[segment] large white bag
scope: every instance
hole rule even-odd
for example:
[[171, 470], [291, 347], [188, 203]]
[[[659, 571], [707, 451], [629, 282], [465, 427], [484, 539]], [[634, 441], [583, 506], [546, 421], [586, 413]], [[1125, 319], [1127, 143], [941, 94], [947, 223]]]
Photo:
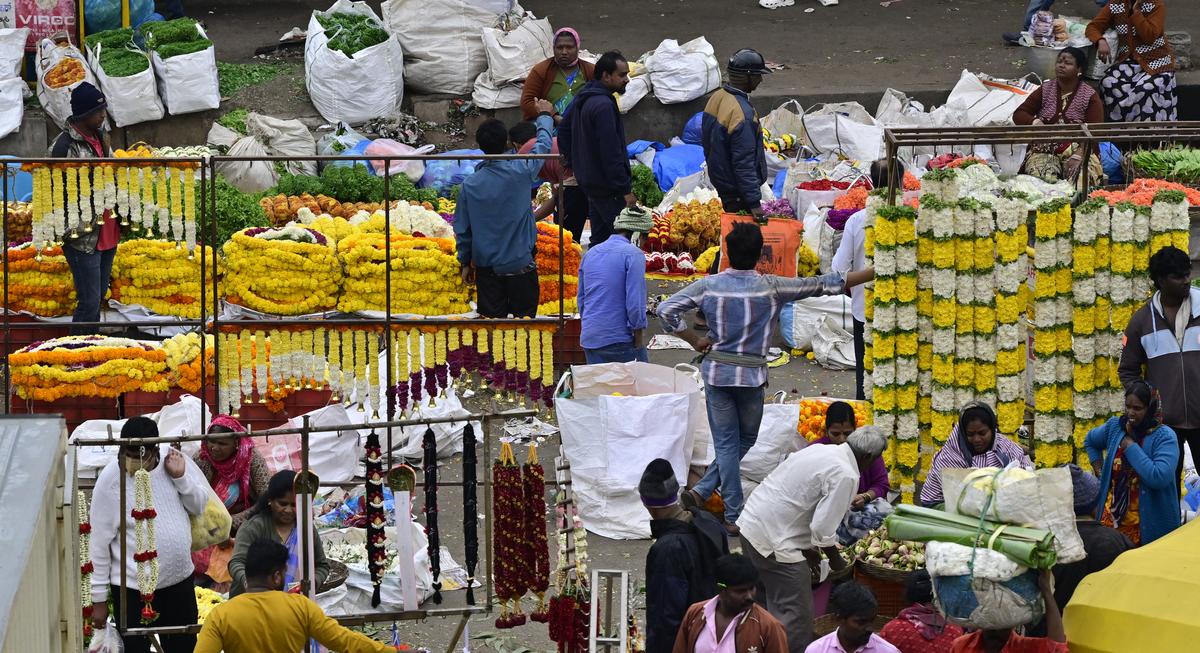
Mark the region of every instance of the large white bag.
[[519, 107], [523, 88], [520, 82], [497, 82], [491, 76], [490, 71], [485, 71], [478, 76], [475, 82], [472, 93], [472, 100], [480, 109], [497, 109]]
[[19, 76], [24, 58], [29, 32], [29, 28], [6, 28], [0, 30], [0, 80]]
[[[159, 92], [167, 112], [172, 115], [177, 115], [214, 109], [220, 106], [219, 84], [214, 46], [197, 52], [177, 55], [164, 60], [157, 52], [152, 52], [152, 61]], [[197, 29], [201, 37], [207, 38], [202, 27], [198, 25]]]
[[404, 50], [404, 63], [408, 86], [419, 93], [434, 94], [440, 93], [462, 95], [470, 92], [474, 82], [485, 69], [487, 62], [481, 30], [495, 25], [500, 14], [523, 11], [515, 0], [385, 0], [382, 5], [383, 21], [388, 32], [396, 36]]
[[786, 395], [782, 392], [778, 392], [771, 403], [765, 404], [756, 442], [741, 460], [740, 471], [742, 478], [759, 484], [790, 454], [803, 448], [809, 443], [797, 430], [800, 409], [799, 404], [782, 403]]
[[247, 115], [245, 123], [248, 135], [257, 139], [270, 156], [296, 157], [300, 160], [290, 161], [285, 164], [287, 171], [299, 175], [317, 175], [316, 161], [305, 160], [301, 157], [313, 157], [316, 151], [316, 141], [306, 126], [300, 120], [286, 120], [252, 112]]
[[[233, 186], [246, 193], [257, 193], [272, 187], [278, 182], [278, 174], [270, 161], [228, 161], [216, 163], [216, 170]], [[232, 156], [249, 157], [264, 157], [269, 155], [264, 147], [254, 136], [242, 136], [214, 121], [207, 138], [209, 145]]]
[[631, 110], [644, 98], [652, 92], [652, 87], [650, 77], [645, 74], [631, 77], [624, 93], [619, 96], [617, 101], [619, 111], [624, 114]]
[[[360, 441], [360, 434], [358, 430], [338, 431], [315, 431], [309, 435], [309, 467], [321, 480], [331, 482], [349, 481], [354, 478], [358, 461], [364, 454]], [[338, 402], [290, 419], [285, 426], [291, 428], [301, 428], [307, 416], [310, 427], [327, 427], [347, 425], [352, 423], [344, 405]]]
[[789, 347], [805, 351], [811, 350], [818, 327], [826, 316], [831, 317], [835, 323], [845, 330], [852, 329], [851, 300], [845, 295], [829, 295], [802, 299], [783, 305], [780, 316], [780, 327], [783, 338]]
[[[404, 93], [404, 52], [396, 35], [391, 33], [386, 41], [361, 50], [350, 56], [327, 47], [330, 37], [317, 19], [320, 12], [314, 11], [310, 18], [305, 46], [305, 76], [307, 89], [314, 105], [322, 116], [330, 122], [343, 121], [354, 124], [362, 123], [374, 118], [391, 116], [399, 111]], [[363, 15], [382, 27], [383, 22], [365, 2], [353, 2], [349, 0], [337, 0], [326, 13], [342, 13]]]
[[857, 102], [818, 105], [801, 116], [804, 131], [800, 135], [803, 142], [818, 154], [837, 153], [851, 159], [870, 163], [883, 157], [884, 128]]
[[[71, 91], [83, 81], [96, 85], [96, 80], [80, 50], [72, 45], [60, 46], [50, 39], [44, 39], [39, 43], [35, 66], [36, 74], [38, 79], [37, 94], [39, 101], [46, 112], [59, 128], [65, 128], [67, 119], [72, 115], [70, 103]], [[65, 86], [53, 88], [47, 85], [45, 79], [46, 73], [65, 60], [73, 58], [78, 60], [83, 67], [85, 74], [83, 79]]]
[[567, 388], [567, 396], [558, 396], [555, 403], [565, 453], [571, 464], [572, 488], [585, 528], [600, 536], [616, 539], [638, 539], [650, 537], [649, 518], [636, 487], [646, 465], [656, 457], [669, 460], [681, 486], [686, 483], [696, 438], [707, 438], [708, 427], [703, 392], [694, 367], [680, 366], [676, 369], [639, 362], [575, 366], [560, 380], [559, 389]]
[[665, 39], [646, 60], [646, 68], [655, 97], [664, 104], [682, 103], [696, 99], [718, 88], [721, 83], [720, 67], [711, 44], [702, 36], [681, 45], [674, 39]]
[[28, 85], [24, 80], [18, 77], [0, 80], [0, 139], [19, 130], [23, 117], [24, 102], [29, 93]]
[[812, 348], [816, 362], [826, 369], [835, 370], [853, 369], [856, 365], [853, 337], [847, 330], [838, 325], [838, 320], [826, 314], [819, 324], [813, 338]]
[[528, 13], [524, 20], [508, 31], [499, 28], [487, 27], [481, 30], [490, 79], [500, 83], [523, 80], [534, 65], [553, 56], [552, 40], [553, 32], [548, 19], [535, 19], [532, 13]]
[[[760, 122], [761, 128], [770, 133], [772, 137], [779, 137], [785, 134], [790, 134], [798, 138], [803, 131], [802, 117], [804, 110], [797, 100], [789, 99], [766, 115]], [[779, 172], [788, 168], [793, 159], [783, 154], [766, 150], [765, 155], [768, 172], [768, 180], [773, 181]]]
[[[144, 415], [157, 422], [160, 436], [194, 435], [203, 432], [211, 418], [209, 408], [198, 398], [191, 395], [183, 395], [178, 402], [165, 406], [158, 412]], [[120, 447], [115, 445], [77, 447], [77, 464], [80, 478], [95, 478], [108, 463], [116, 459]], [[81, 439], [105, 439], [109, 437], [109, 428], [114, 436], [118, 436], [126, 419], [116, 420], [89, 420], [82, 423], [70, 434], [69, 443]], [[191, 459], [199, 452], [200, 442], [193, 441], [180, 444], [181, 451]]]
[[974, 126], [990, 126], [1011, 124], [1012, 114], [1039, 85], [1025, 79], [1007, 80], [974, 73], [964, 70], [947, 100], [947, 107], [964, 113], [968, 124]]
[[100, 64], [101, 44], [97, 44], [95, 50], [89, 50], [87, 54], [89, 63], [105, 96], [108, 114], [117, 127], [122, 127], [143, 122], [158, 120], [164, 116], [164, 108], [158, 95], [153, 66], [149, 66], [146, 70], [126, 77], [111, 77], [106, 74]]

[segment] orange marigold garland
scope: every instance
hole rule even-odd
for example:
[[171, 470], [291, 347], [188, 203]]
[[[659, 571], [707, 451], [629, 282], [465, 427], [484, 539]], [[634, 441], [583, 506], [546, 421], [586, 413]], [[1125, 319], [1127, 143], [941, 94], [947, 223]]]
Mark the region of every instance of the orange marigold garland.
[[529, 616], [532, 621], [547, 623], [549, 618], [545, 595], [549, 587], [549, 556], [546, 523], [545, 480], [544, 468], [539, 462], [536, 444], [531, 444], [526, 464], [522, 467], [525, 499], [525, 516], [526, 538], [530, 554], [528, 567], [529, 575], [529, 590], [537, 597], [537, 606]]
[[493, 536], [495, 554], [493, 574], [497, 596], [500, 600], [501, 612], [495, 623], [496, 628], [506, 629], [522, 625], [527, 621], [522, 611], [520, 601], [527, 589], [525, 569], [528, 561], [523, 549], [525, 525], [524, 489], [521, 473], [510, 443], [504, 442], [498, 459], [493, 463], [493, 517], [495, 524]]

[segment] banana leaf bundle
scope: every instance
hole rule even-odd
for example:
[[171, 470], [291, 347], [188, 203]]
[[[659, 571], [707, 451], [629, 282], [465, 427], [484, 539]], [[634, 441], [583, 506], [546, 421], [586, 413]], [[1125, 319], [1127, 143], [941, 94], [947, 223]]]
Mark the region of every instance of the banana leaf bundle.
[[884, 521], [890, 537], [895, 539], [924, 542], [934, 541], [947, 542], [979, 548], [990, 548], [1003, 554], [1015, 562], [1030, 568], [1047, 569], [1055, 565], [1056, 557], [1053, 534], [1045, 530], [1026, 528], [947, 513], [942, 511], [912, 505], [901, 505]]

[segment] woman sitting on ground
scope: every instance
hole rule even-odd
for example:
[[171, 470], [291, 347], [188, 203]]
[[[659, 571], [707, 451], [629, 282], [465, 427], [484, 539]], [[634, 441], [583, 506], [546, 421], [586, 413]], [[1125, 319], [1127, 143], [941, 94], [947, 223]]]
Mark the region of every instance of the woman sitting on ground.
[[990, 467], [1001, 468], [1016, 460], [1024, 467], [1032, 469], [1032, 463], [1025, 451], [1017, 444], [998, 433], [998, 422], [995, 412], [986, 404], [979, 402], [971, 402], [962, 410], [958, 423], [952, 431], [946, 443], [935, 456], [920, 495], [920, 503], [925, 506], [935, 506], [944, 502], [942, 478], [942, 470], [957, 468], [964, 469]]
[[1096, 475], [1100, 477], [1101, 497], [1098, 502], [1097, 515], [1104, 525], [1118, 530], [1138, 546], [1147, 544], [1171, 532], [1180, 526], [1179, 499], [1175, 474], [1180, 451], [1175, 432], [1162, 423], [1162, 403], [1158, 391], [1145, 381], [1134, 381], [1126, 391], [1124, 416], [1115, 417], [1088, 433], [1084, 445]]
[[953, 641], [965, 633], [962, 628], [947, 621], [943, 615], [934, 608], [932, 581], [927, 569], [919, 569], [910, 573], [906, 581], [905, 597], [910, 606], [900, 611], [896, 618], [886, 624], [879, 634], [903, 653], [950, 653]]
[[[304, 574], [301, 557], [301, 541], [296, 510], [296, 497], [293, 486], [297, 474], [289, 469], [277, 473], [271, 478], [266, 491], [260, 498], [255, 508], [255, 515], [244, 522], [239, 530], [229, 568], [232, 579], [231, 597], [245, 592], [245, 559], [250, 546], [256, 541], [266, 539], [285, 545], [289, 553], [288, 565], [285, 580], [285, 589], [291, 590], [294, 584], [300, 582]], [[313, 542], [316, 584], [321, 585], [329, 575], [330, 568], [324, 553], [323, 546], [314, 525], [309, 536]]]
[[[871, 465], [866, 472], [861, 475], [857, 492], [852, 501], [852, 509], [860, 510], [876, 499], [882, 498], [886, 500], [890, 489], [887, 468], [882, 457], [878, 457]], [[825, 435], [814, 442], [814, 444], [843, 444], [856, 429], [856, 420], [854, 410], [848, 402], [836, 401], [829, 405], [826, 412]]]
[[[1099, 59], [1112, 64], [1101, 81], [1101, 91], [1110, 122], [1177, 121], [1176, 60], [1165, 35], [1165, 13], [1164, 0], [1109, 0], [1085, 31], [1086, 37], [1096, 45]], [[1103, 34], [1111, 28], [1118, 33], [1117, 52], [1113, 53]]]
[[[1067, 47], [1058, 55], [1055, 68], [1056, 78], [1047, 81], [1030, 95], [1012, 115], [1013, 123], [1020, 125], [1042, 125], [1100, 123], [1104, 122], [1104, 109], [1099, 94], [1082, 80], [1087, 58], [1083, 51], [1074, 47]], [[1083, 154], [1077, 143], [1034, 143], [1024, 165], [1025, 173], [1053, 182], [1062, 179], [1074, 179], [1080, 170]], [[1103, 178], [1103, 166], [1095, 152], [1089, 157], [1088, 172], [1091, 185], [1099, 185]]]

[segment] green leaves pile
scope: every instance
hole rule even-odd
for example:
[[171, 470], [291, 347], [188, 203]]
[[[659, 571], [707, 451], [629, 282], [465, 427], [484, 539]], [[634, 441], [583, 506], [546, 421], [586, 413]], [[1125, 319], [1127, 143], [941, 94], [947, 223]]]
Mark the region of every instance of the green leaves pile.
[[246, 120], [248, 116], [248, 110], [241, 108], [233, 110], [217, 119], [217, 123], [231, 130], [243, 135], [247, 134]]
[[359, 51], [381, 43], [388, 39], [388, 33], [369, 17], [361, 14], [334, 13], [330, 14], [318, 12], [316, 16], [319, 24], [324, 28], [330, 37], [327, 46], [331, 49], [351, 56]]
[[144, 23], [140, 28], [147, 47], [157, 52], [161, 58], [166, 59], [176, 56], [202, 51], [213, 46], [211, 41], [202, 37], [198, 24], [193, 18], [180, 18], [168, 21]]
[[[236, 232], [249, 227], [269, 227], [270, 224], [258, 203], [259, 195], [246, 194], [226, 182], [222, 176], [216, 179], [216, 190], [217, 242], [211, 244], [215, 247], [220, 247]], [[199, 226], [201, 239], [207, 242], [212, 226], [208, 221], [209, 211], [198, 212], [201, 224]]]
[[[314, 196], [323, 194], [343, 202], [369, 202], [380, 203], [384, 201], [384, 180], [370, 172], [365, 165], [337, 166], [326, 166], [319, 177], [306, 176], [287, 173], [281, 175], [276, 187], [265, 192], [266, 197], [278, 194], [289, 195], [300, 195], [307, 193]], [[393, 175], [389, 180], [388, 194], [391, 200], [400, 200], [436, 203], [438, 196], [433, 188], [419, 189], [404, 175]]]
[[1139, 151], [1132, 156], [1132, 165], [1146, 176], [1184, 184], [1194, 184], [1200, 181], [1200, 151], [1182, 147], [1175, 147], [1164, 149]]
[[85, 40], [85, 45], [94, 56], [99, 48], [99, 61], [104, 73], [110, 77], [128, 77], [142, 72], [150, 68], [149, 60], [145, 53], [136, 47], [133, 41], [133, 29], [123, 28], [89, 35]]
[[285, 65], [277, 64], [249, 64], [217, 62], [217, 66], [219, 81], [219, 92], [222, 97], [228, 97], [244, 88], [264, 83], [282, 74], [289, 68]]
[[664, 195], [650, 168], [644, 165], [636, 165], [631, 168], [632, 176], [632, 191], [641, 205], [652, 208], [658, 206], [662, 201]]

